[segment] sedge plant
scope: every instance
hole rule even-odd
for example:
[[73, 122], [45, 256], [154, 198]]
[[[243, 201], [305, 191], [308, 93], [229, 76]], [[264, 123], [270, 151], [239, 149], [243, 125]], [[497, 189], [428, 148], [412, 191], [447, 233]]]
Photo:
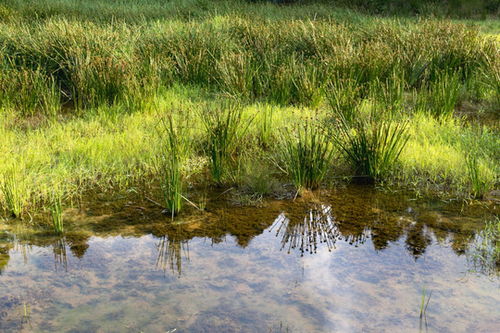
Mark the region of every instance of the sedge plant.
[[481, 199], [485, 195], [489, 188], [489, 182], [483, 177], [478, 159], [475, 154], [470, 154], [466, 157], [466, 161], [467, 171], [471, 188], [471, 195], [475, 198]]
[[377, 108], [372, 108], [368, 114], [360, 114], [355, 118], [347, 118], [344, 114], [342, 110], [335, 112], [332, 118], [334, 123], [330, 128], [330, 136], [333, 142], [342, 153], [347, 161], [351, 166], [357, 179], [362, 179], [370, 182], [382, 179], [391, 169], [398, 159], [409, 138], [407, 127], [407, 122], [403, 120], [394, 121], [390, 115], [385, 115]]
[[314, 123], [305, 122], [302, 126], [297, 129], [294, 133], [285, 132], [282, 137], [281, 141], [280, 154], [281, 165], [283, 165], [282, 169], [290, 176], [293, 183], [298, 189], [317, 189], [320, 185], [328, 171], [333, 157], [333, 150], [325, 131]]
[[418, 110], [422, 110], [437, 118], [443, 117], [447, 117], [452, 115], [459, 100], [463, 86], [460, 77], [460, 73], [444, 71], [437, 73], [435, 80], [427, 83], [417, 94], [417, 103], [416, 107]]
[[226, 104], [219, 108], [205, 108], [200, 114], [205, 129], [206, 139], [206, 150], [210, 164], [210, 171], [213, 181], [218, 184], [222, 183], [225, 175], [227, 174], [229, 168], [235, 161], [235, 155], [238, 144], [243, 136], [247, 131], [252, 119], [245, 121], [243, 118], [243, 110], [239, 105], [233, 104]]
[[64, 226], [62, 210], [62, 198], [60, 194], [55, 192], [52, 196], [51, 204], [49, 208], [52, 220], [53, 228], [56, 233], [60, 234], [64, 232]]
[[5, 173], [3, 179], [2, 188], [1, 188], [6, 209], [13, 217], [17, 218], [21, 217], [23, 211], [25, 207], [27, 199], [26, 196], [27, 194], [24, 181], [17, 171], [13, 168], [9, 168]]
[[182, 210], [184, 197], [184, 182], [182, 168], [186, 152], [189, 146], [188, 139], [184, 127], [174, 125], [174, 120], [171, 114], [161, 120], [162, 129], [161, 134], [163, 145], [160, 155], [159, 170], [161, 177], [161, 186], [165, 208], [170, 213], [172, 218]]

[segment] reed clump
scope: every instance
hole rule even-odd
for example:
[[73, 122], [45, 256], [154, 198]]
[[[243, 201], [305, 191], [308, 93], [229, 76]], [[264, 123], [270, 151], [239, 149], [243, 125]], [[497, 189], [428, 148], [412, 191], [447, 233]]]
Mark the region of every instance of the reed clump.
[[444, 72], [438, 74], [435, 81], [431, 81], [417, 93], [417, 99], [416, 108], [421, 111], [428, 112], [433, 116], [438, 118], [443, 117], [448, 117], [452, 115], [460, 98], [463, 85], [461, 81], [459, 73], [452, 73]]
[[283, 169], [290, 177], [294, 185], [299, 189], [317, 189], [321, 184], [331, 166], [333, 159], [333, 148], [325, 131], [313, 121], [309, 120], [295, 130], [288, 129], [283, 132], [280, 144], [279, 158]]
[[26, 185], [22, 176], [13, 166], [5, 171], [3, 179], [2, 187], [1, 187], [3, 196], [4, 206], [9, 214], [16, 218], [22, 217], [22, 215], [27, 205], [28, 200], [27, 195]]
[[[389, 116], [379, 115], [380, 110], [372, 107], [369, 111], [358, 110], [359, 113], [357, 118], [349, 120], [342, 111], [334, 113], [330, 121], [329, 130], [331, 140], [342, 153], [354, 172], [356, 179], [371, 181], [382, 180], [394, 167], [401, 153], [409, 139], [408, 130], [408, 121], [403, 119], [395, 119]], [[349, 112], [346, 116], [350, 116]]]
[[[185, 22], [181, 20], [152, 22], [136, 25], [135, 20], [103, 23], [59, 17], [53, 17], [16, 23], [2, 22], [0, 33], [0, 55], [7, 82], [16, 81], [17, 89], [4, 89], [3, 95], [28, 105], [31, 110], [39, 97], [47, 96], [41, 108], [62, 113], [63, 105], [71, 105], [78, 110], [139, 100], [161, 88], [177, 84], [198, 85], [246, 99], [260, 99], [283, 105], [319, 106], [326, 97], [322, 90], [332, 82], [332, 77], [353, 78], [356, 86], [363, 87], [376, 80], [383, 82], [398, 82], [424, 90], [430, 103], [439, 103], [436, 113], [448, 113], [457, 100], [457, 88], [480, 72], [488, 83], [482, 89], [498, 91], [492, 72], [496, 74], [498, 46], [495, 41], [482, 38], [476, 30], [445, 21], [425, 20], [403, 24], [390, 19], [374, 21], [372, 25], [331, 24], [326, 20], [292, 20], [278, 16], [271, 20], [266, 17], [222, 14], [217, 16], [209, 12], [202, 19]], [[398, 80], [394, 81], [394, 73], [398, 73]]]
[[62, 195], [57, 192], [52, 193], [52, 197], [49, 209], [50, 211], [52, 221], [53, 229], [55, 233], [62, 234], [64, 231], [63, 210], [62, 207]]
[[173, 217], [182, 211], [183, 206], [185, 186], [185, 181], [183, 173], [183, 168], [190, 145], [189, 135], [185, 124], [181, 125], [174, 124], [173, 116], [169, 114], [161, 120], [161, 132], [162, 148], [160, 153], [159, 172], [161, 179], [160, 183], [163, 195], [163, 200], [167, 211]]
[[219, 107], [215, 107], [211, 106], [202, 110], [199, 114], [205, 130], [206, 144], [205, 150], [210, 162], [210, 173], [214, 182], [220, 184], [224, 181], [224, 177], [228, 175], [230, 168], [235, 165], [238, 145], [248, 129], [252, 119], [243, 119], [243, 110], [238, 104], [232, 103], [224, 103]]
[[467, 173], [469, 178], [470, 184], [470, 191], [471, 195], [475, 198], [482, 199], [487, 193], [491, 188], [491, 183], [490, 179], [483, 174], [483, 169], [480, 163], [478, 158], [475, 153], [469, 153], [466, 158], [466, 163]]

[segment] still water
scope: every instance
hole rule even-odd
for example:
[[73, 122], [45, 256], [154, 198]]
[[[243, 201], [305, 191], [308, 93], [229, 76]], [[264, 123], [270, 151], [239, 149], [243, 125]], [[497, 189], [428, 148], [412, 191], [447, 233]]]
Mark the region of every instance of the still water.
[[[477, 233], [499, 208], [493, 205], [471, 208], [380, 193], [362, 188], [350, 188], [294, 201], [270, 201], [260, 208], [223, 206], [219, 203], [209, 203], [207, 213], [187, 215], [173, 221], [160, 215], [152, 208], [122, 203], [108, 211], [85, 209], [66, 212], [67, 219], [71, 224], [63, 238], [4, 223], [0, 230], [0, 332], [333, 332], [498, 332], [500, 328], [500, 279], [497, 271], [485, 270], [472, 259], [471, 248]], [[423, 296], [427, 307], [424, 316], [419, 315]]]

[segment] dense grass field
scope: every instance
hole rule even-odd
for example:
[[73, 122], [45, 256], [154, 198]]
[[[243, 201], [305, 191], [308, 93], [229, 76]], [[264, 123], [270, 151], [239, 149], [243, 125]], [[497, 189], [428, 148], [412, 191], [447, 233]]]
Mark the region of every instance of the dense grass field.
[[61, 207], [73, 205], [83, 196], [102, 192], [141, 193], [161, 203], [173, 216], [186, 205], [203, 206], [198, 194], [212, 187], [233, 188], [236, 201], [247, 205], [283, 191], [283, 184], [291, 183], [298, 190], [335, 187], [350, 181], [368, 182], [385, 189], [406, 190], [449, 198], [482, 198], [498, 187], [500, 170], [500, 71], [498, 9], [463, 7], [462, 15], [446, 18], [448, 12], [442, 8], [435, 12], [395, 16], [388, 6], [382, 13], [369, 8], [349, 8], [332, 2], [279, 5], [265, 2], [217, 1], [104, 1], [51, 0], [35, 1], [6, 0], [0, 4], [0, 178], [1, 200], [6, 216], [26, 217], [37, 212], [51, 211], [56, 224]]

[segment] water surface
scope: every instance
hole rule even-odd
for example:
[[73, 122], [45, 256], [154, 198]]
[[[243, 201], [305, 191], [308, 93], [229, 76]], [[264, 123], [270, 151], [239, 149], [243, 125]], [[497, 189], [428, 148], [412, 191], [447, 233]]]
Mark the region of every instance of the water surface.
[[[105, 213], [101, 210], [83, 209], [66, 214], [74, 221], [63, 238], [4, 224], [0, 233], [0, 331], [123, 332], [332, 332], [496, 332], [500, 326], [499, 275], [483, 272], [471, 263], [470, 248], [477, 233], [498, 208], [494, 206], [474, 207], [415, 200], [399, 195], [384, 194], [362, 188], [351, 188], [295, 201], [272, 201], [260, 208], [222, 206], [218, 203], [208, 204], [209, 213], [184, 216], [173, 222], [148, 208], [122, 203]], [[423, 292], [430, 298], [425, 317], [420, 318], [420, 305]]]

